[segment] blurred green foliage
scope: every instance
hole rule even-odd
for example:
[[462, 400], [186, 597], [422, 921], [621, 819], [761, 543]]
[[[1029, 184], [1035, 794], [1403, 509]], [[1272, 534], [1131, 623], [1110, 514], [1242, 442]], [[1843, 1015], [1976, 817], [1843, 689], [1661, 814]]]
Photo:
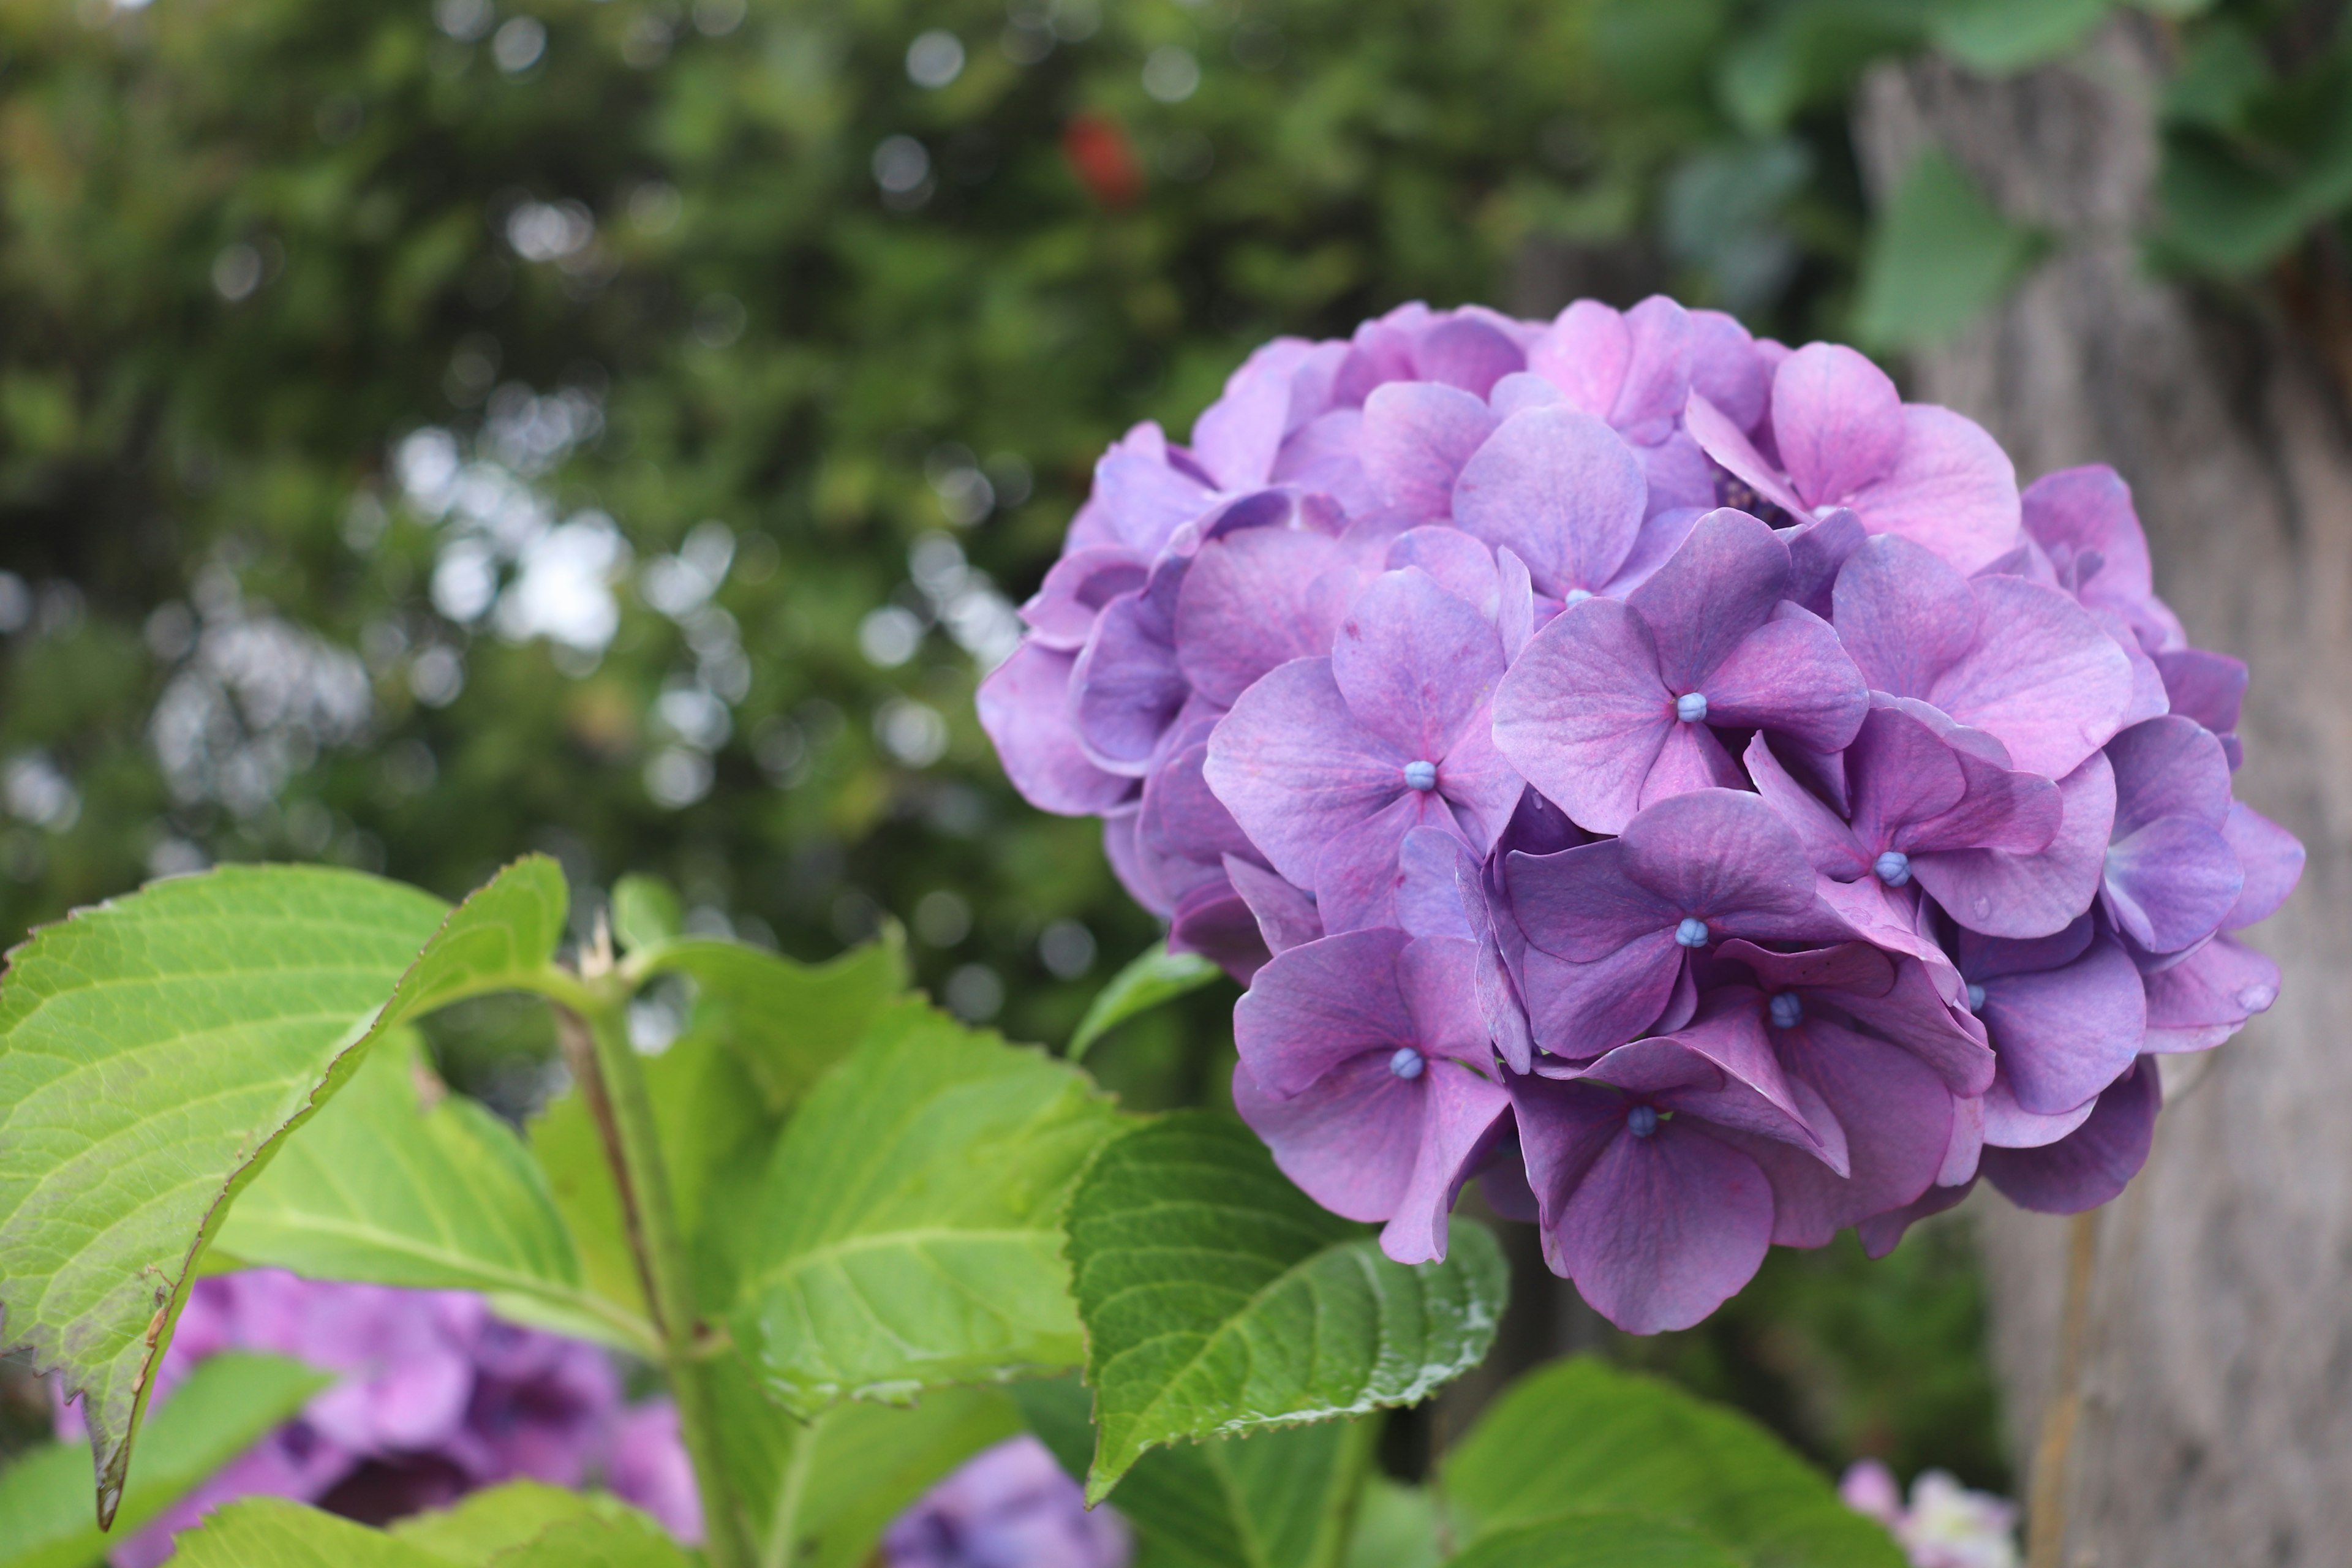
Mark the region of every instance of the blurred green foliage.
[[[1110, 879], [1090, 825], [1032, 812], [1006, 789], [970, 709], [976, 668], [1054, 553], [1101, 446], [1142, 416], [1181, 431], [1253, 343], [1277, 332], [1335, 333], [1409, 297], [1549, 312], [1577, 292], [1628, 301], [1656, 288], [1739, 311], [1759, 331], [1909, 346], [1959, 329], [2041, 254], [1948, 159], [1922, 164], [1874, 228], [1847, 131], [1853, 81], [1874, 59], [1937, 47], [1985, 71], [2024, 68], [2071, 50], [2114, 8], [2108, 0], [0, 0], [0, 927], [12, 933], [153, 875], [223, 858], [319, 858], [377, 868], [455, 896], [521, 848], [550, 849], [584, 889], [643, 869], [679, 889], [689, 930], [727, 928], [812, 958], [898, 920], [923, 984], [1018, 1037], [1064, 1040], [1103, 981], [1157, 934]], [[2352, 42], [2340, 5], [2141, 0], [2180, 62], [2161, 115], [2164, 207], [2151, 252], [2166, 264], [2237, 277], [2340, 238], [2352, 192]], [[1821, 1454], [1867, 1447], [1995, 1476], [1969, 1273], [1947, 1252], [1911, 1248], [1865, 1276], [1843, 1251], [1786, 1264], [1669, 1364], [1770, 1413], [1807, 1380], [1844, 1379], [1836, 1415], [1780, 1413]], [[1139, 1104], [1222, 1094], [1223, 984], [1109, 1036], [1096, 1066]], [[459, 1076], [520, 1105], [543, 1047], [490, 1000], [439, 1031]]]

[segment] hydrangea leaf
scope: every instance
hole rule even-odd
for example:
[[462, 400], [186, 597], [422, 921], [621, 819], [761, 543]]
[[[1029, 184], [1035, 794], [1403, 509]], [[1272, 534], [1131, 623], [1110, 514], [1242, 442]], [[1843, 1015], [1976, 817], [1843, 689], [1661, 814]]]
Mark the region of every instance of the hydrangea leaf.
[[512, 1130], [479, 1105], [445, 1090], [419, 1060], [413, 1034], [399, 1030], [380, 1043], [340, 1094], [298, 1131], [238, 1199], [213, 1247], [211, 1267], [278, 1267], [310, 1278], [484, 1292], [512, 1316], [647, 1355], [656, 1344], [642, 1316], [613, 1304], [585, 1288], [581, 1262], [537, 1163]]
[[1102, 1037], [1123, 1023], [1213, 982], [1224, 973], [1212, 961], [1196, 953], [1170, 952], [1164, 942], [1156, 943], [1125, 966], [1095, 997], [1069, 1042], [1066, 1055], [1073, 1062], [1081, 1058]]
[[611, 915], [614, 935], [625, 952], [635, 953], [677, 941], [682, 933], [684, 915], [681, 902], [674, 889], [658, 878], [632, 873], [619, 879], [613, 889]]
[[1748, 1560], [1734, 1554], [1703, 1533], [1685, 1526], [1634, 1513], [1604, 1512], [1570, 1516], [1495, 1532], [1447, 1561], [1447, 1568], [1554, 1568], [1570, 1563], [1580, 1568], [1748, 1568]]
[[212, 1513], [198, 1528], [177, 1536], [174, 1568], [448, 1568], [451, 1561], [396, 1537], [299, 1504], [273, 1498], [255, 1498], [231, 1503]]
[[98, 1529], [89, 1506], [87, 1450], [78, 1442], [55, 1442], [20, 1456], [0, 1471], [0, 1568], [87, 1568], [110, 1548], [131, 1537], [308, 1403], [331, 1378], [295, 1360], [267, 1354], [226, 1352], [205, 1360], [154, 1413], [144, 1438], [140, 1471], [124, 1494], [110, 1539]]
[[700, 1568], [701, 1557], [681, 1546], [653, 1520], [630, 1509], [613, 1518], [581, 1517], [554, 1525], [524, 1545], [499, 1552], [488, 1561], [488, 1568]]
[[361, 1063], [366, 1044], [391, 1024], [455, 1000], [525, 983], [544, 967], [562, 928], [563, 879], [555, 861], [537, 856], [512, 865], [454, 911], [416, 889], [324, 867], [233, 867], [158, 884], [47, 927], [14, 952], [0, 994], [0, 1305], [5, 1345], [29, 1345], [37, 1369], [57, 1369], [83, 1398], [97, 1467], [100, 1518], [114, 1516], [150, 1381], [201, 1258], [233, 1199], [278, 1150], [290, 1129], [327, 1101]]
[[1952, 335], [1993, 304], [2047, 248], [2046, 236], [2008, 222], [1948, 156], [1931, 148], [1909, 168], [1874, 226], [1863, 268], [1854, 328], [1857, 338], [1867, 344], [1894, 348], [1917, 347]]
[[[1154, 1568], [1337, 1568], [1350, 1533], [1349, 1520], [1368, 1475], [1378, 1424], [1363, 1421], [1319, 1423], [1150, 1451], [1120, 1480], [1108, 1500], [1139, 1532], [1138, 1563]], [[1083, 1479], [1094, 1448], [1087, 1393], [1076, 1379], [1024, 1383], [1013, 1391], [1030, 1426], [1075, 1479]], [[1417, 1568], [1412, 1561], [1382, 1559], [1377, 1568]]]
[[631, 1514], [627, 1506], [606, 1495], [576, 1491], [535, 1481], [519, 1480], [474, 1493], [447, 1509], [414, 1516], [391, 1525], [391, 1533], [402, 1542], [467, 1568], [486, 1568], [504, 1552], [530, 1544], [556, 1527], [583, 1520], [614, 1521]]
[[1368, 1478], [1349, 1538], [1344, 1568], [1438, 1568], [1441, 1560], [1435, 1500], [1427, 1490], [1375, 1474]]
[[804, 1419], [847, 1396], [902, 1402], [926, 1389], [1061, 1371], [1077, 1363], [1082, 1348], [1061, 1250], [1060, 1214], [1083, 1165], [1116, 1125], [1116, 1110], [1076, 1069], [910, 1002], [879, 1018], [862, 1045], [814, 1089], [781, 1140], [766, 1174], [736, 1317], [739, 1342], [754, 1347], [773, 1394]]
[[1507, 1290], [1507, 1269], [1491, 1233], [1471, 1222], [1454, 1224], [1446, 1262], [1408, 1267], [1384, 1258], [1369, 1228], [1326, 1213], [1287, 1182], [1253, 1132], [1226, 1116], [1186, 1111], [1133, 1130], [1106, 1147], [1073, 1197], [1067, 1222], [1075, 1294], [1087, 1333], [1087, 1380], [1095, 1392], [1099, 1441], [1088, 1484], [1089, 1500], [1099, 1500], [1147, 1448], [1181, 1439], [1240, 1433], [1414, 1403], [1479, 1362], [1491, 1343]]
[[1903, 1555], [1885, 1529], [1843, 1507], [1827, 1479], [1745, 1416], [1701, 1402], [1660, 1382], [1582, 1357], [1555, 1363], [1517, 1381], [1444, 1459], [1441, 1489], [1458, 1540], [1467, 1542], [1570, 1513], [1622, 1510], [1697, 1527], [1757, 1568], [1902, 1568]]
[[1938, 47], [1975, 71], [1992, 76], [2018, 71], [2063, 57], [2079, 47], [2111, 8], [2114, 0], [1949, 0], [1936, 12], [1929, 32]]
[[885, 1005], [907, 988], [908, 973], [902, 943], [894, 931], [824, 964], [803, 964], [738, 942], [710, 938], [684, 938], [663, 944], [633, 960], [645, 974], [680, 973], [694, 980], [698, 994], [687, 1037], [707, 1036], [722, 1040], [743, 1059], [772, 1113], [782, 1113], [828, 1068], [850, 1052]]

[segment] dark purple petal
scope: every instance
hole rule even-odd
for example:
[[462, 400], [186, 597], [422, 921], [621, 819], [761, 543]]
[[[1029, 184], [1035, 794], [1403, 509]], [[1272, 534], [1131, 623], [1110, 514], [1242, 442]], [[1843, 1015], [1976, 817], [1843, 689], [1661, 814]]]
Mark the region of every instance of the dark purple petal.
[[1690, 1327], [1702, 1321], [1751, 1279], [1768, 1250], [1774, 1219], [1770, 1185], [1754, 1160], [1679, 1117], [1644, 1138], [1622, 1131], [1604, 1147], [1563, 1203], [1555, 1199], [1557, 1258], [1589, 1303], [1622, 1331], [1643, 1334]]
[[1974, 1190], [1974, 1174], [1956, 1184], [1932, 1186], [1912, 1203], [1861, 1221], [1856, 1228], [1867, 1257], [1875, 1261], [1890, 1255], [1911, 1226], [1957, 1206]]
[[1536, 636], [1496, 689], [1493, 732], [1495, 743], [1517, 772], [1581, 826], [1595, 832], [1620, 832], [1640, 808], [1643, 784], [1676, 721], [1672, 694], [1657, 676], [1655, 643], [1643, 617], [1622, 603], [1595, 599], [1572, 606]]
[[1911, 404], [1902, 408], [1904, 439], [1894, 470], [1854, 494], [1851, 503], [1872, 532], [1898, 535], [1930, 548], [1964, 572], [1976, 572], [2015, 548], [2021, 534], [2019, 500], [2013, 464], [1996, 441], [1978, 425], [1948, 409]]
[[1893, 471], [1905, 443], [1904, 407], [1893, 382], [1864, 356], [1845, 346], [1816, 342], [1801, 348], [1779, 367], [1771, 386], [1771, 426], [1780, 459], [1807, 510], [1823, 503], [1844, 504], [1860, 489]]
[[1867, 536], [1860, 519], [1849, 509], [1841, 508], [1782, 531], [1781, 537], [1790, 557], [1790, 575], [1786, 593], [1790, 601], [1826, 619], [1832, 614], [1832, 590], [1838, 575], [1847, 559], [1864, 543]]
[[1065, 816], [1091, 816], [1109, 808], [1128, 794], [1135, 781], [1098, 769], [1086, 756], [1068, 716], [1067, 694], [1076, 656], [1033, 640], [1024, 644], [980, 684], [977, 699], [979, 717], [1016, 790], [1034, 806]]
[[1070, 674], [1070, 715], [1087, 758], [1107, 771], [1140, 777], [1191, 692], [1178, 663], [1172, 639], [1172, 614], [1185, 562], [1164, 561], [1144, 591], [1119, 596], [1106, 606]]
[[2100, 1096], [2098, 1105], [2083, 1126], [2053, 1144], [2031, 1150], [1988, 1147], [1983, 1154], [1982, 1173], [2000, 1191], [2022, 1208], [2042, 1213], [2074, 1214], [2099, 1206], [2119, 1195], [2147, 1159], [2162, 1093], [2153, 1059], [2145, 1059]]
[[1866, 943], [1851, 942], [1787, 952], [1766, 949], [1738, 938], [1719, 944], [1712, 957], [1720, 964], [1744, 966], [1759, 988], [1767, 993], [1796, 989], [1838, 992], [1842, 997], [1885, 997], [1895, 984], [1895, 960]]
[[1492, 624], [1473, 606], [1449, 594], [1424, 572], [1411, 568], [1381, 574], [1360, 592], [1339, 624], [1329, 659], [1332, 678], [1360, 725], [1412, 760], [1437, 761], [1445, 757], [1494, 691], [1505, 670], [1499, 640]]
[[1814, 874], [1796, 835], [1759, 796], [1730, 790], [1711, 789], [1681, 795], [1647, 808], [1628, 826], [1620, 839], [1625, 877], [1678, 910], [1721, 927], [1717, 934], [1771, 938], [1797, 934], [1790, 926], [1812, 913]]
[[1296, 885], [1312, 886], [1324, 847], [1406, 793], [1403, 765], [1413, 759], [1366, 731], [1350, 712], [1333, 679], [1328, 659], [1300, 659], [1278, 668], [1249, 689], [1211, 735], [1204, 772], [1209, 785], [1276, 870]]
[[[1654, 445], [1636, 446], [1634, 449], [1643, 466], [1646, 487], [1645, 511], [1652, 520], [1669, 514], [1696, 516], [1717, 507], [1716, 467], [1688, 434], [1676, 430]], [[1626, 569], [1621, 567], [1612, 584], [1631, 587]]]
[[1161, 864], [1158, 857], [1146, 855], [1139, 847], [1137, 827], [1140, 804], [1131, 800], [1103, 814], [1103, 846], [1105, 857], [1121, 885], [1139, 904], [1156, 916], [1166, 918], [1173, 914], [1174, 897], [1160, 886], [1157, 874]]
[[1228, 854], [1222, 861], [1228, 879], [1255, 917], [1263, 942], [1270, 953], [1277, 954], [1324, 936], [1325, 932], [1311, 896], [1254, 861]]
[[1410, 939], [1400, 930], [1366, 930], [1329, 937], [1279, 953], [1267, 963], [1234, 1010], [1235, 1042], [1243, 1061], [1267, 1092], [1286, 1100], [1363, 1053], [1378, 1052], [1383, 1065], [1397, 1047], [1415, 1044], [1415, 1025], [1400, 985], [1397, 964]]
[[1810, 1117], [1785, 1076], [1763, 1026], [1763, 995], [1747, 987], [1729, 987], [1703, 998], [1695, 1017], [1671, 1033], [1618, 1047], [1573, 1074], [1656, 1099], [1660, 1106], [1692, 1114], [1716, 1125], [1736, 1128], [1790, 1144], [1833, 1163], [1843, 1163], [1845, 1139], [1835, 1121]]
[[1839, 1229], [1915, 1201], [1933, 1184], [1950, 1139], [1953, 1097], [1935, 1073], [1905, 1050], [1822, 1021], [1810, 1020], [1777, 1037], [1782, 1060], [1791, 1074], [1814, 1089], [1845, 1131], [1849, 1174], [1843, 1176], [1795, 1149], [1759, 1139], [1741, 1142], [1770, 1179], [1775, 1197], [1775, 1244], [1802, 1247], [1826, 1246]]
[[2241, 802], [2232, 802], [2223, 826], [2224, 835], [2239, 860], [2244, 878], [2243, 890], [2222, 924], [2223, 931], [2240, 930], [2267, 918], [2285, 901], [2299, 882], [2306, 860], [2304, 846], [2293, 834]]
[[1457, 388], [1437, 384], [1396, 382], [1381, 386], [1366, 398], [1360, 458], [1368, 476], [1390, 505], [1416, 519], [1441, 519], [1449, 515], [1457, 475], [1496, 427], [1497, 420], [1481, 399]]
[[[1202, 775], [1207, 746], [1197, 742], [1172, 752], [1146, 778], [1136, 827], [1139, 853], [1152, 862], [1154, 880], [1178, 898], [1197, 883], [1216, 879], [1220, 858], [1228, 853], [1253, 855], [1253, 846], [1221, 802], [1211, 793]], [[1170, 863], [1186, 861], [1200, 868], [1188, 874]]]
[[1384, 1055], [1362, 1054], [1344, 1062], [1294, 1097], [1276, 1098], [1255, 1080], [1245, 1058], [1235, 1065], [1232, 1087], [1236, 1111], [1267, 1144], [1279, 1169], [1318, 1204], [1343, 1217], [1362, 1222], [1383, 1222], [1394, 1215], [1414, 1175], [1422, 1136], [1428, 1077], [1412, 1083], [1393, 1075]]
[[1960, 925], [1987, 935], [2021, 939], [2046, 936], [2063, 930], [2087, 909], [2097, 894], [2114, 816], [2114, 774], [2103, 753], [2094, 752], [2074, 773], [2058, 782], [2062, 814], [2058, 830], [2045, 849], [2026, 856], [1993, 849], [1955, 851], [1922, 857], [1912, 864], [1913, 876]]
[[1650, 1030], [1667, 1005], [1685, 970], [1684, 956], [1670, 929], [1642, 937], [1591, 963], [1579, 963], [1561, 959], [1531, 944], [1520, 961], [1530, 1029], [1535, 1045], [1568, 1061], [1582, 1061], [1597, 1057]]
[[1760, 733], [1751, 738], [1745, 755], [1748, 772], [1763, 800], [1795, 831], [1810, 862], [1820, 875], [1847, 883], [1868, 875], [1875, 851], [1866, 848], [1845, 820], [1792, 777]]
[[1446, 1254], [1447, 1219], [1462, 1187], [1508, 1128], [1512, 1106], [1508, 1092], [1490, 1080], [1449, 1060], [1432, 1060], [1424, 1072], [1425, 1094], [1420, 1137], [1410, 1180], [1380, 1238], [1382, 1250], [1391, 1260], [1411, 1265], [1443, 1260]]
[[2276, 999], [2281, 982], [2280, 971], [2269, 958], [2224, 934], [2199, 948], [2180, 962], [2145, 977], [2148, 1026], [2145, 1049], [2153, 1052], [2175, 1053], [2209, 1049], [2236, 1034], [2252, 1016], [2267, 1011]]
[[2103, 905], [2116, 926], [2145, 950], [2158, 954], [2179, 952], [2217, 931], [2239, 900], [2245, 881], [2236, 855], [2220, 830], [2188, 816], [2165, 816], [2115, 839], [2105, 856]]
[[1640, 464], [1623, 442], [1602, 421], [1563, 405], [1527, 409], [1507, 419], [1462, 467], [1451, 494], [1452, 517], [1460, 528], [1496, 548], [1509, 547], [1527, 563], [1538, 590], [1557, 598], [1574, 589], [1598, 591], [1612, 579], [1631, 551], [1646, 510], [1646, 483]]
[[1634, 880], [1627, 875], [1623, 839], [1599, 842], [1548, 855], [1508, 854], [1505, 863], [1509, 896], [1517, 924], [1532, 944], [1579, 964], [1597, 961], [1640, 939], [1674, 930], [1685, 911], [1677, 901]]
[[1657, 647], [1657, 671], [1673, 694], [1696, 690], [1739, 642], [1766, 623], [1786, 587], [1790, 568], [1786, 548], [1769, 527], [1748, 514], [1726, 507], [1702, 516], [1673, 556], [1624, 602], [1646, 621]]
[[1399, 856], [1404, 840], [1417, 830], [1444, 831], [1452, 829], [1454, 820], [1438, 795], [1408, 790], [1384, 807], [1330, 838], [1318, 858], [1313, 887], [1318, 909], [1327, 931], [1336, 932], [1401, 924], [1396, 901], [1402, 879]]
[[1228, 879], [1221, 876], [1196, 886], [1177, 899], [1167, 943], [1170, 951], [1193, 952], [1215, 962], [1240, 984], [1247, 985], [1271, 954], [1252, 910]]
[[1978, 1010], [2020, 1108], [2039, 1115], [2058, 1115], [2075, 1109], [2113, 1081], [2139, 1052], [2148, 1020], [2145, 995], [2136, 966], [2113, 938], [2100, 936], [2074, 962], [2045, 971], [1990, 975], [1979, 982], [1985, 1000]]

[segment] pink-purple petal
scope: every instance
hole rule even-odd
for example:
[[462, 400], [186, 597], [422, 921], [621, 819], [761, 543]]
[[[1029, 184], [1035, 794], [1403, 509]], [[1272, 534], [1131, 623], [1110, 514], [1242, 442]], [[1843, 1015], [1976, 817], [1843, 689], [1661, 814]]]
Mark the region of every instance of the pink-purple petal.
[[1067, 693], [1076, 655], [1034, 641], [1023, 645], [980, 684], [977, 703], [980, 720], [1016, 790], [1034, 806], [1064, 816], [1091, 816], [1115, 806], [1134, 786], [1134, 780], [1097, 768], [1086, 755], [1067, 714]]
[[1296, 885], [1312, 887], [1321, 853], [1334, 836], [1349, 832], [1406, 792], [1402, 768], [1412, 758], [1364, 730], [1350, 712], [1332, 678], [1329, 659], [1300, 659], [1279, 667], [1249, 689], [1211, 734], [1203, 773], [1210, 787], [1276, 870]]
[[1381, 574], [1360, 593], [1339, 625], [1330, 653], [1331, 677], [1359, 724], [1411, 760], [1444, 759], [1493, 693], [1505, 670], [1499, 639], [1491, 622], [1472, 605], [1448, 593], [1423, 571], [1412, 567]]
[[1643, 1334], [1687, 1328], [1705, 1319], [1753, 1277], [1769, 1247], [1774, 1204], [1769, 1182], [1752, 1158], [1679, 1119], [1643, 1139], [1623, 1131], [1605, 1147], [1559, 1208], [1556, 1244], [1559, 1260], [1587, 1301], [1620, 1329]]
[[1871, 532], [1897, 535], [1928, 547], [1965, 573], [1978, 571], [2016, 547], [2020, 537], [2020, 509], [2013, 464], [1990, 435], [1973, 422], [1946, 408], [1911, 404], [1903, 407], [1904, 439], [1894, 470], [1855, 493], [1851, 502]]
[[1360, 458], [1368, 477], [1388, 504], [1416, 519], [1442, 519], [1448, 516], [1458, 474], [1496, 429], [1497, 421], [1482, 399], [1458, 388], [1434, 383], [1393, 382], [1379, 387], [1365, 400]]
[[1614, 576], [1632, 549], [1646, 510], [1646, 480], [1632, 450], [1601, 420], [1564, 405], [1527, 409], [1507, 418], [1461, 468], [1451, 494], [1452, 517], [1459, 527], [1492, 546], [1511, 548], [1528, 566], [1538, 590], [1556, 597], [1574, 589], [1599, 590]]
[[1636, 612], [1615, 601], [1594, 599], [1574, 605], [1537, 634], [1496, 690], [1494, 742], [1517, 771], [1588, 831], [1619, 833], [1640, 808], [1643, 783], [1675, 721], [1673, 697], [1657, 675], [1655, 647], [1649, 626]]
[[1823, 503], [1844, 503], [1860, 489], [1891, 472], [1905, 444], [1904, 408], [1893, 382], [1864, 356], [1843, 345], [1814, 342], [1799, 350], [1779, 367], [1771, 386], [1771, 426], [1780, 458], [1794, 489], [1809, 509]]

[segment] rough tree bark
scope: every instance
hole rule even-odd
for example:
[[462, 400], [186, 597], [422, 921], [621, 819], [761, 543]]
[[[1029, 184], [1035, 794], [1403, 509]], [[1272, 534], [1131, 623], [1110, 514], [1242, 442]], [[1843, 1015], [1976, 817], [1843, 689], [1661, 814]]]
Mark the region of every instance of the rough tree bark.
[[[2080, 1424], [2061, 1480], [2068, 1568], [2336, 1568], [2352, 1560], [2352, 426], [2345, 419], [2342, 315], [2311, 310], [2312, 289], [2285, 274], [2230, 305], [2148, 276], [2135, 237], [2147, 217], [2165, 35], [2147, 22], [2114, 26], [2066, 66], [1994, 84], [1932, 61], [1881, 69], [1864, 84], [1856, 136], [1873, 187], [1883, 193], [1927, 143], [1940, 143], [2011, 216], [2054, 230], [2063, 245], [2004, 305], [1954, 342], [1913, 359], [1909, 395], [1955, 406], [1984, 423], [2017, 458], [2021, 479], [2083, 461], [2111, 461], [2132, 483], [2155, 550], [2159, 585], [2198, 641], [2252, 664], [2242, 794], [2304, 837], [2312, 858], [2298, 896], [2254, 938], [2281, 963], [2286, 984], [2277, 1006], [2216, 1054], [2167, 1064], [2168, 1103], [2147, 1172], [2100, 1219]], [[2067, 1223], [2019, 1215], [1994, 1202], [1979, 1211], [1995, 1300], [1995, 1358], [2008, 1392], [2014, 1453], [2029, 1461], [2057, 1363]]]

